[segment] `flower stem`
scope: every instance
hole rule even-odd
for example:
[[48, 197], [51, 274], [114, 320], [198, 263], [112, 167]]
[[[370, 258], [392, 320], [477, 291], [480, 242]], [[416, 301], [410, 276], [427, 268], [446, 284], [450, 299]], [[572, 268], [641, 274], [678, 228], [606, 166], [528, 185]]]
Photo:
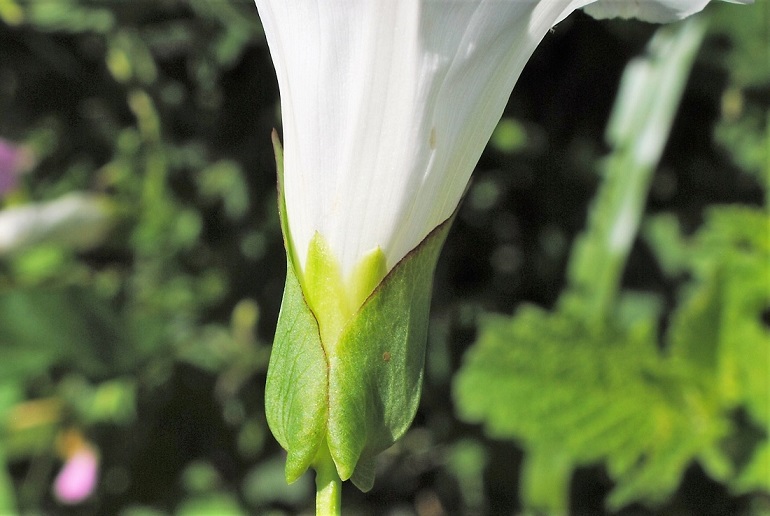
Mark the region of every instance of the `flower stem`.
[[329, 452], [328, 445], [324, 442], [317, 457], [315, 466], [316, 472], [316, 516], [333, 516], [341, 514], [341, 480], [337, 472], [336, 466]]

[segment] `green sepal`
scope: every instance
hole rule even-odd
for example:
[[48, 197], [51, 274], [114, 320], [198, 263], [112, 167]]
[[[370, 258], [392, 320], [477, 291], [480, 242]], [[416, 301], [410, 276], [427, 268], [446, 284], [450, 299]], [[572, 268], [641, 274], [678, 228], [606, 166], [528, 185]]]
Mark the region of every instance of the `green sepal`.
[[298, 479], [311, 465], [325, 434], [327, 415], [328, 367], [321, 341], [317, 322], [306, 304], [292, 264], [287, 265], [286, 283], [267, 374], [265, 393], [265, 406], [268, 425], [276, 439], [288, 453], [286, 465], [286, 481], [291, 483]]
[[373, 482], [373, 459], [404, 434], [413, 420], [419, 401], [422, 383], [433, 276], [438, 256], [451, 223], [451, 219], [438, 227], [395, 266], [377, 287], [343, 331], [334, 354], [330, 356], [328, 444], [342, 480], [351, 478], [360, 489], [369, 490]]
[[279, 177], [279, 208], [287, 255], [286, 284], [267, 376], [265, 401], [267, 421], [276, 439], [287, 452], [286, 477], [288, 482], [293, 482], [313, 465], [321, 445], [326, 441], [341, 480], [351, 479], [358, 488], [365, 491], [373, 486], [375, 458], [406, 432], [416, 413], [421, 392], [433, 275], [438, 257], [453, 217], [436, 228], [389, 272], [344, 326], [337, 342], [324, 345], [318, 320], [303, 292], [301, 274], [291, 240], [283, 195], [282, 158], [280, 145], [275, 134], [273, 138]]
[[287, 256], [286, 283], [268, 368], [265, 391], [265, 408], [268, 425], [279, 444], [288, 452], [285, 473], [288, 484], [294, 482], [309, 468], [317, 453], [326, 430], [328, 381], [327, 372], [327, 360], [321, 343], [319, 327], [315, 317], [308, 307], [295, 271], [295, 255], [289, 230], [283, 191], [283, 157], [280, 143], [274, 130], [272, 136], [278, 173], [278, 188], [279, 214]]

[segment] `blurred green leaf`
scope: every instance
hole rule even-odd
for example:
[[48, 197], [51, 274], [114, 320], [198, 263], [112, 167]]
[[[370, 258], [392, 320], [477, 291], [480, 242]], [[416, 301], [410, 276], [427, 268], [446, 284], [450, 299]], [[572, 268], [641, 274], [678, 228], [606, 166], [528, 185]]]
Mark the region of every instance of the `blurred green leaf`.
[[59, 395], [76, 414], [78, 423], [84, 425], [109, 422], [117, 424], [127, 424], [133, 421], [136, 415], [136, 382], [129, 378], [118, 378], [106, 381], [96, 385], [90, 385], [82, 375], [70, 374], [59, 382]]
[[[658, 350], [654, 316], [623, 328], [605, 327], [597, 330], [563, 313], [550, 314], [534, 307], [522, 307], [513, 319], [492, 316], [483, 322], [477, 344], [469, 353], [455, 385], [455, 398], [463, 418], [484, 423], [491, 436], [517, 438], [535, 457], [546, 452], [562, 458], [571, 469], [599, 461], [605, 462], [617, 484], [608, 501], [615, 509], [634, 501], [660, 502], [677, 487], [684, 471], [692, 461], [699, 461], [714, 478], [734, 484], [736, 489], [767, 489], [767, 433], [752, 455], [749, 465], [736, 473], [737, 457], [728, 456], [722, 442], [736, 430], [732, 415], [738, 407], [747, 410], [758, 427], [768, 429], [770, 389], [770, 331], [760, 318], [770, 307], [770, 219], [760, 210], [738, 207], [713, 208], [705, 225], [687, 246], [687, 268], [695, 275], [686, 300], [675, 313], [666, 339], [669, 344], [664, 357]], [[532, 502], [545, 503], [543, 493], [553, 493], [554, 479], [529, 475]], [[552, 499], [556, 505], [545, 508], [560, 510], [566, 506]]]
[[448, 469], [457, 479], [466, 509], [470, 511], [481, 511], [484, 507], [483, 485], [484, 471], [489, 461], [488, 453], [480, 442], [470, 439], [463, 439], [454, 443], [448, 452]]
[[646, 242], [653, 248], [658, 263], [668, 276], [677, 276], [683, 272], [687, 264], [687, 250], [683, 241], [679, 222], [674, 214], [661, 214], [649, 218], [643, 223], [642, 233]]
[[151, 507], [135, 505], [130, 505], [120, 511], [120, 516], [167, 516], [167, 513]]
[[750, 17], [725, 5], [715, 11], [711, 32], [729, 38], [729, 44], [716, 47], [708, 56], [713, 62], [730, 63], [725, 68], [729, 74], [729, 86], [722, 95], [721, 117], [715, 129], [715, 137], [724, 151], [730, 154], [737, 165], [754, 176], [767, 191], [770, 187], [770, 125], [768, 94], [770, 90], [770, 60], [767, 55], [770, 44], [770, 33], [768, 29], [770, 17], [770, 2], [756, 2]]
[[[766, 493], [770, 492], [770, 440], [764, 440], [757, 448], [754, 452], [749, 463], [743, 469], [738, 477], [731, 483], [731, 487], [738, 493], [749, 493], [758, 491]], [[770, 428], [770, 421], [767, 421], [765, 428]]]
[[208, 200], [221, 200], [224, 205], [225, 211], [229, 218], [237, 220], [244, 216], [249, 207], [248, 191], [240, 166], [231, 161], [219, 161], [204, 169], [198, 178], [198, 183], [202, 196]]
[[732, 82], [740, 86], [762, 85], [767, 86], [770, 75], [770, 60], [767, 59], [770, 42], [770, 33], [768, 33], [768, 20], [770, 20], [770, 3], [763, 1], [758, 1], [751, 9], [750, 13], [724, 5], [717, 4], [712, 12], [710, 33], [730, 36], [730, 46], [721, 47], [722, 52], [721, 57], [730, 64], [728, 68]]
[[109, 47], [106, 58], [106, 64], [115, 79], [121, 82], [128, 82], [133, 79], [145, 84], [153, 84], [157, 78], [157, 68], [149, 49], [141, 37], [136, 31], [126, 30], [120, 30], [111, 35], [109, 39]]
[[201, 461], [194, 461], [185, 468], [182, 476], [182, 480], [185, 488], [188, 492], [195, 493], [203, 493], [213, 491], [220, 483], [220, 476], [214, 466], [207, 462]]
[[664, 27], [658, 30], [648, 44], [646, 54], [636, 58], [627, 65], [606, 131], [606, 139], [614, 148], [602, 164], [602, 185], [591, 204], [587, 228], [576, 239], [567, 272], [570, 289], [563, 298], [569, 309], [581, 311], [586, 319], [601, 324], [614, 312], [623, 271], [640, 225], [654, 172], [663, 152], [692, 65], [705, 32], [705, 25], [696, 18], [673, 27]]
[[239, 516], [249, 514], [239, 504], [236, 498], [232, 495], [221, 493], [216, 493], [203, 496], [194, 497], [185, 499], [176, 510], [175, 514], [178, 516]]
[[[669, 350], [671, 358], [684, 366], [694, 368], [702, 389], [707, 390], [713, 398], [718, 399], [723, 410], [744, 409], [758, 428], [764, 429], [763, 441], [753, 453], [750, 464], [738, 477], [731, 480], [735, 489], [761, 488], [770, 493], [770, 475], [764, 475], [764, 481], [757, 481], [762, 472], [770, 473], [766, 449], [770, 435], [770, 328], [763, 319], [770, 309], [770, 217], [763, 211], [749, 207], [727, 206], [710, 209], [705, 224], [692, 241], [691, 257], [694, 280], [687, 298], [674, 313], [669, 334]], [[743, 442], [744, 447], [753, 445]]]
[[[669, 119], [676, 107], [671, 98], [661, 104], [671, 112], [651, 116], [630, 99], [662, 93], [646, 80], [682, 86], [682, 71], [669, 68], [677, 53], [665, 50], [673, 42], [654, 39], [652, 47], [659, 54], [658, 60], [634, 63], [624, 81], [619, 109], [608, 132], [617, 149], [605, 166], [607, 174], [593, 206], [588, 228], [575, 247], [569, 272], [570, 284], [552, 313], [528, 304], [519, 308], [512, 318], [491, 315], [482, 321], [476, 344], [470, 349], [454, 383], [454, 396], [460, 416], [467, 421], [483, 423], [490, 436], [518, 441], [525, 450], [521, 496], [526, 507], [553, 514], [569, 511], [570, 478], [577, 467], [603, 463], [615, 484], [606, 502], [613, 511], [635, 502], [653, 505], [664, 502], [677, 488], [688, 466], [697, 461], [709, 476], [736, 489], [767, 488], [758, 478], [766, 471], [767, 423], [770, 417], [770, 329], [763, 320], [770, 308], [770, 217], [761, 210], [746, 206], [717, 207], [708, 212], [705, 223], [695, 236], [684, 240], [674, 217], [662, 215], [646, 225], [646, 233], [665, 270], [673, 275], [689, 274], [691, 278], [682, 301], [674, 311], [662, 347], [659, 343], [658, 322], [663, 306], [656, 295], [620, 291], [621, 275], [650, 184], [641, 171], [652, 171], [646, 131], [661, 135], [661, 116]], [[743, 410], [761, 432], [753, 438], [735, 415]], [[693, 51], [691, 40], [680, 51]], [[647, 144], [642, 154], [634, 148]], [[635, 80], [646, 88], [632, 87]], [[666, 78], [665, 69], [677, 78]]]
[[66, 363], [75, 369], [94, 375], [104, 374], [115, 367], [125, 367], [131, 356], [123, 352], [128, 348], [128, 337], [114, 312], [100, 300], [87, 290], [75, 288], [59, 289], [39, 289], [0, 290], [0, 348], [5, 358], [0, 364], [0, 377], [18, 379], [41, 374], [55, 364]]
[[60, 0], [56, 2], [31, 2], [24, 4], [26, 15], [30, 23], [39, 29], [51, 31], [59, 31], [75, 33], [87, 32], [91, 31], [101, 33], [106, 32], [113, 28], [115, 21], [113, 14], [108, 7], [91, 7], [73, 0]]
[[[569, 472], [578, 466], [605, 460], [617, 485], [609, 500], [617, 508], [633, 501], [660, 502], [677, 487], [685, 468], [705, 450], [716, 450], [729, 427], [729, 421], [716, 411], [715, 403], [691, 388], [687, 372], [673, 367], [658, 355], [653, 322], [628, 330], [605, 328], [598, 332], [585, 327], [581, 322], [559, 314], [550, 315], [534, 307], [523, 307], [511, 322], [506, 318], [490, 318], [485, 321], [477, 344], [468, 355], [455, 386], [456, 401], [462, 417], [470, 421], [483, 421], [491, 436], [517, 438], [534, 454], [549, 453], [561, 457]], [[550, 493], [554, 506], [540, 508], [563, 511], [566, 492], [556, 493], [549, 477], [544, 485], [530, 476], [534, 502], [543, 502], [539, 493]]]
[[308, 495], [314, 492], [312, 474], [306, 474], [300, 477], [295, 483], [288, 485], [285, 480], [283, 458], [277, 458], [265, 460], [251, 469], [243, 481], [242, 490], [244, 498], [254, 507], [264, 507], [273, 503], [281, 503], [291, 506], [298, 507], [308, 499]]
[[503, 118], [498, 124], [491, 137], [490, 144], [498, 150], [507, 153], [512, 153], [524, 148], [527, 142], [527, 134], [522, 124], [513, 118]]
[[9, 381], [0, 382], [0, 513], [11, 514], [17, 512], [15, 488], [13, 478], [8, 469], [8, 463], [9, 455], [8, 451], [9, 445], [7, 441], [7, 418], [14, 404], [21, 400], [23, 395], [17, 384]]

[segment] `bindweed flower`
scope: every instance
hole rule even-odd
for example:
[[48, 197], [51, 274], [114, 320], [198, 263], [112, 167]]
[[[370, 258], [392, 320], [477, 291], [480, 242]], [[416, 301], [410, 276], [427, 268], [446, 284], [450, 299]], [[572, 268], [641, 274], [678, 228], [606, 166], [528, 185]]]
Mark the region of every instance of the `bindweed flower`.
[[286, 287], [266, 385], [266, 411], [271, 430], [287, 452], [287, 480], [293, 481], [311, 465], [322, 471], [330, 459], [342, 480], [350, 478], [363, 490], [373, 485], [373, 458], [406, 431], [416, 411], [421, 386], [432, 276], [443, 240], [473, 170], [504, 109], [513, 86], [535, 48], [551, 28], [575, 9], [590, 6], [594, 15], [637, 15], [653, 21], [671, 21], [701, 9], [707, 0], [273, 0], [256, 0], [277, 74], [281, 96], [284, 152], [276, 143], [280, 183], [282, 225], [289, 264]]
[[501, 115], [511, 91], [529, 57], [551, 27], [580, 6], [599, 17], [624, 16], [660, 22], [674, 21], [701, 10], [710, 0], [351, 0], [301, 1], [256, 0], [275, 65], [281, 92], [285, 166], [284, 189], [290, 233], [299, 268], [307, 267], [307, 253], [314, 238], [322, 238], [339, 265], [341, 276], [349, 283], [357, 266], [371, 253], [382, 250], [388, 270], [453, 213], [465, 189], [471, 173]]

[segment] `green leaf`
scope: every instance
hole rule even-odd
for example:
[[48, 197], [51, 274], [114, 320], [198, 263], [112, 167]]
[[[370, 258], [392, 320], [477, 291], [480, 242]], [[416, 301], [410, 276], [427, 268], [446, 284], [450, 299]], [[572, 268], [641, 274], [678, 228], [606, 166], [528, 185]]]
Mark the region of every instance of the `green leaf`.
[[0, 365], [0, 375], [3, 379], [24, 378], [41, 374], [54, 365], [70, 364], [75, 369], [96, 375], [103, 374], [111, 367], [125, 367], [127, 360], [125, 350], [130, 343], [119, 318], [105, 302], [88, 289], [68, 287], [62, 288], [11, 289], [0, 292], [0, 352], [4, 358]]
[[663, 271], [669, 276], [676, 276], [682, 273], [688, 262], [688, 253], [682, 240], [680, 224], [676, 216], [672, 214], [663, 214], [646, 218], [642, 229], [642, 233], [645, 240], [653, 249], [657, 260]]
[[[754, 491], [763, 491], [766, 493], [770, 492], [770, 440], [766, 439], [754, 452], [750, 462], [743, 469], [741, 473], [730, 486], [738, 493], [746, 493]], [[764, 428], [770, 428], [770, 420], [768, 425]]]
[[746, 207], [726, 206], [712, 209], [707, 215], [706, 223], [692, 242], [692, 268], [695, 278], [688, 298], [674, 315], [670, 335], [670, 350], [672, 358], [700, 365], [712, 377], [717, 380], [713, 387], [720, 395], [726, 408], [744, 405], [757, 423], [764, 424], [770, 417], [770, 332], [761, 318], [770, 306], [770, 218], [762, 210]]
[[737, 206], [713, 207], [707, 214], [706, 223], [691, 242], [691, 267], [694, 277], [688, 296], [674, 313], [668, 337], [671, 360], [694, 369], [694, 375], [704, 391], [708, 391], [725, 412], [743, 409], [756, 427], [764, 430], [763, 440], [756, 444], [746, 441], [737, 430], [735, 438], [740, 448], [749, 448], [748, 459], [736, 476], [729, 479], [731, 488], [740, 493], [756, 489], [770, 490], [770, 458], [767, 451], [770, 428], [770, 330], [761, 319], [770, 307], [770, 220], [761, 209]]
[[[479, 336], [455, 379], [454, 395], [459, 415], [467, 421], [483, 423], [489, 435], [518, 441], [524, 449], [522, 499], [526, 507], [560, 514], [568, 510], [568, 478], [577, 466], [602, 462], [616, 485], [606, 501], [613, 510], [636, 501], [651, 504], [662, 502], [676, 489], [686, 469], [696, 460], [710, 476], [740, 493], [767, 486], [767, 444], [770, 416], [770, 332], [764, 319], [770, 309], [770, 217], [756, 208], [732, 206], [712, 210], [695, 239], [683, 240], [675, 219], [663, 216], [647, 227], [647, 235], [665, 271], [672, 275], [691, 274], [684, 300], [673, 313], [664, 346], [658, 342], [657, 322], [661, 307], [655, 297], [619, 291], [626, 258], [641, 218], [652, 170], [676, 105], [676, 94], [662, 101], [658, 94], [681, 89], [702, 32], [700, 25], [684, 26], [674, 37], [656, 36], [650, 48], [651, 59], [636, 63], [625, 77], [622, 99], [607, 134], [616, 148], [605, 166], [606, 176], [593, 205], [587, 231], [576, 241], [568, 271], [569, 288], [559, 299], [555, 313], [524, 305], [513, 318], [489, 317], [481, 323]], [[656, 153], [652, 153], [649, 136], [654, 138]]]
[[[455, 383], [455, 398], [460, 415], [468, 421], [484, 423], [489, 435], [520, 441], [526, 452], [523, 475], [524, 501], [536, 508], [563, 513], [567, 498], [567, 485], [551, 462], [566, 465], [568, 472], [581, 465], [602, 461], [617, 484], [607, 501], [615, 509], [635, 501], [662, 502], [678, 485], [685, 469], [696, 460], [712, 478], [728, 483], [736, 493], [768, 488], [767, 430], [770, 419], [770, 332], [761, 317], [770, 306], [770, 219], [760, 209], [734, 206], [711, 209], [702, 229], [690, 241], [680, 242], [682, 268], [694, 276], [685, 299], [673, 313], [664, 355], [658, 351], [655, 309], [639, 310], [639, 299], [634, 299], [636, 318], [624, 318], [621, 305], [608, 325], [597, 328], [576, 309], [550, 313], [531, 306], [522, 307], [513, 319], [492, 316], [483, 321], [477, 344], [470, 351]], [[742, 408], [761, 432], [747, 439], [732, 415]], [[743, 460], [724, 445], [728, 439], [747, 456]]]
[[568, 472], [579, 466], [606, 460], [609, 473], [618, 484], [608, 500], [615, 509], [636, 500], [651, 502], [661, 501], [676, 488], [685, 469], [704, 450], [716, 449], [730, 426], [713, 404], [692, 386], [686, 371], [673, 368], [658, 354], [654, 321], [638, 322], [626, 328], [609, 326], [601, 328], [563, 313], [550, 314], [534, 307], [524, 306], [513, 319], [492, 316], [484, 320], [477, 343], [468, 353], [454, 385], [454, 395], [460, 417], [470, 422], [483, 422], [490, 436], [519, 440], [527, 453], [524, 473], [524, 502], [539, 509], [560, 512], [567, 506], [568, 482], [555, 480], [539, 472], [547, 462], [556, 460]]

